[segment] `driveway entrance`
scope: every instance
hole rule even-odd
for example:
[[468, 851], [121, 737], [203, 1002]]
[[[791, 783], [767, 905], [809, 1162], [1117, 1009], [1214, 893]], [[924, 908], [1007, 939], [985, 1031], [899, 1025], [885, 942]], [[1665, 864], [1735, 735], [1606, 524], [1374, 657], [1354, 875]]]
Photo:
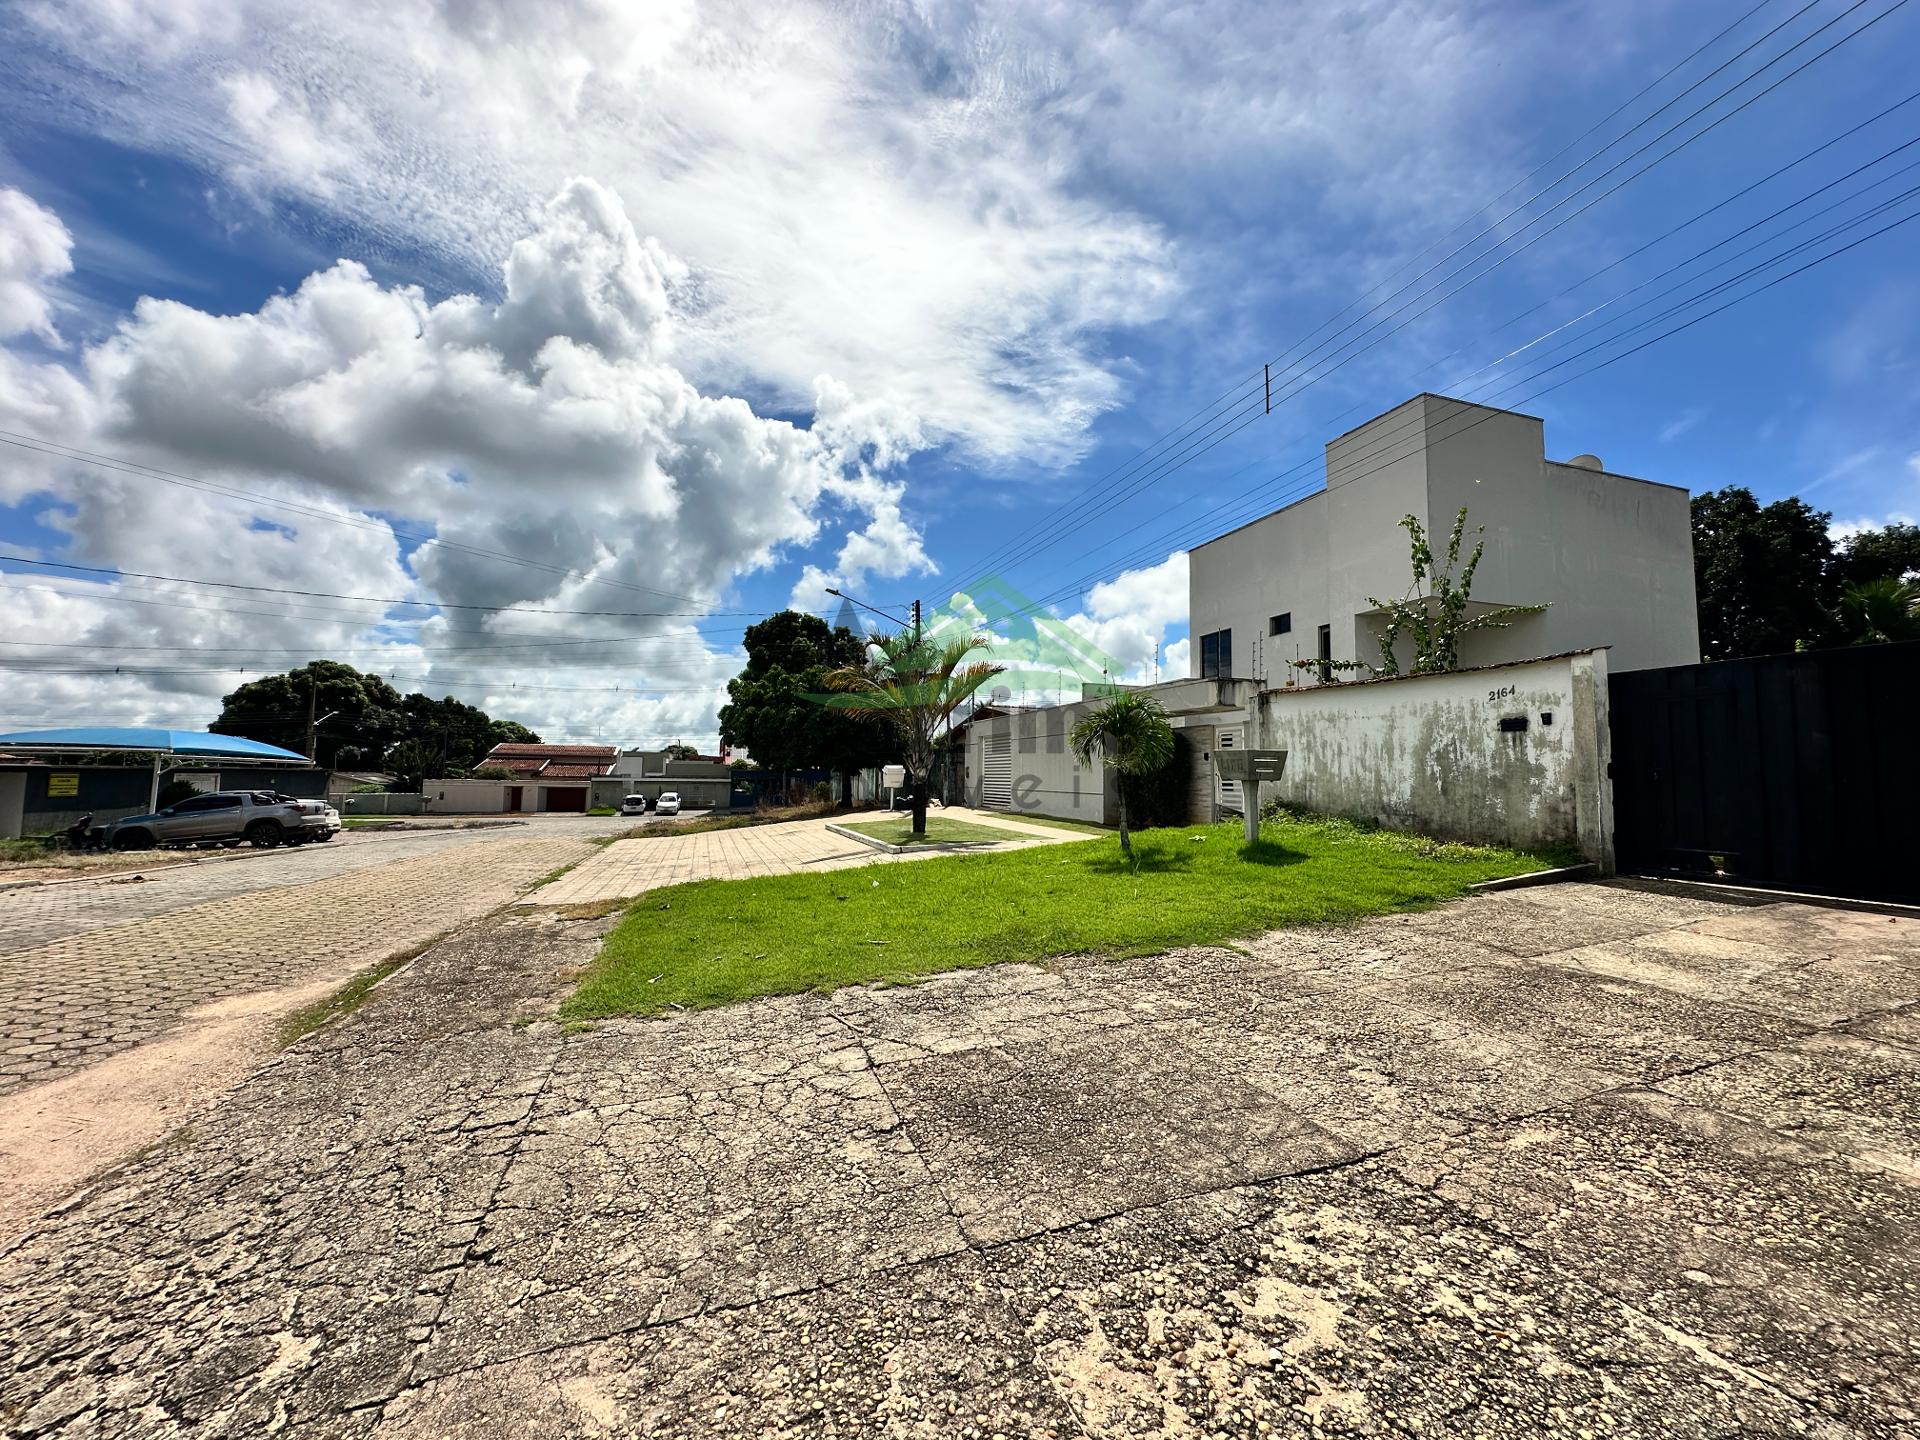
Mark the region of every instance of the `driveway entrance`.
[[1913, 740], [1920, 709], [1920, 641], [1627, 672], [1612, 677], [1609, 686], [1617, 857], [1620, 868], [1629, 873], [1707, 876], [1749, 884], [1872, 900], [1920, 901], [1920, 872], [1911, 835], [1920, 807], [1920, 771]]

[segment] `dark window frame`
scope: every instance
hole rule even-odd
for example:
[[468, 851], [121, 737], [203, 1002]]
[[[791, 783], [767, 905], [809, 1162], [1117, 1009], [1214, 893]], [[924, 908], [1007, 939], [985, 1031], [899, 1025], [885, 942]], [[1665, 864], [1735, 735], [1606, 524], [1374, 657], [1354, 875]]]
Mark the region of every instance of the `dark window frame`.
[[1290, 634], [1292, 630], [1292, 620], [1291, 611], [1270, 615], [1269, 626], [1269, 638]]
[[1232, 668], [1231, 627], [1204, 634], [1200, 639], [1200, 679], [1231, 678]]

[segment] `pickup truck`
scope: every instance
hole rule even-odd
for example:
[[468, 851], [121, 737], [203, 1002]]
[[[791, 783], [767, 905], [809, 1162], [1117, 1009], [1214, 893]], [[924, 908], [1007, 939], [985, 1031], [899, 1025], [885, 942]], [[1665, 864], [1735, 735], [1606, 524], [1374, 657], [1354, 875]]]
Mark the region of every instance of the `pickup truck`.
[[342, 828], [338, 810], [322, 801], [301, 799], [269, 791], [218, 791], [191, 796], [152, 814], [127, 817], [107, 824], [100, 833], [100, 843], [116, 850], [139, 850], [165, 846], [236, 845], [244, 842], [259, 848], [330, 840]]

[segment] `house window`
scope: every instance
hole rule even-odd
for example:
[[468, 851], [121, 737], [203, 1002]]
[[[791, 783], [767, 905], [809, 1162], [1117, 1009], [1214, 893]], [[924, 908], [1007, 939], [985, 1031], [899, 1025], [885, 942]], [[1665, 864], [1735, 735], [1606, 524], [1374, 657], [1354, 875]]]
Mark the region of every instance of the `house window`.
[[1201, 639], [1201, 678], [1229, 678], [1232, 674], [1231, 629], [1225, 629], [1203, 635]]
[[1269, 629], [1269, 637], [1276, 637], [1290, 633], [1292, 628], [1291, 615], [1290, 611], [1270, 616]]
[[1318, 630], [1318, 656], [1319, 668], [1318, 672], [1320, 683], [1330, 683], [1333, 677], [1331, 629], [1330, 625], [1321, 625]]

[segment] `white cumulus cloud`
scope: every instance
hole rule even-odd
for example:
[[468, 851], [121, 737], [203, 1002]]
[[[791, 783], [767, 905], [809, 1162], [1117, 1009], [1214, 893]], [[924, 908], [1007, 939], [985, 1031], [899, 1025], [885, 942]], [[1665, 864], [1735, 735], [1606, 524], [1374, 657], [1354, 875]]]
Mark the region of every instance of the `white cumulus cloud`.
[[[503, 262], [498, 300], [379, 284], [358, 262], [340, 261], [248, 314], [213, 315], [176, 301], [143, 299], [111, 335], [67, 366], [0, 352], [0, 422], [285, 503], [252, 503], [144, 474], [39, 456], [0, 472], [0, 501], [44, 503], [43, 522], [70, 541], [57, 558], [125, 571], [320, 592], [305, 600], [136, 579], [8, 577], [34, 604], [12, 639], [84, 644], [64, 657], [124, 662], [122, 673], [79, 688], [130, 716], [199, 707], [238, 683], [235, 655], [260, 673], [326, 654], [394, 674], [401, 687], [447, 692], [546, 730], [606, 729], [622, 738], [709, 737], [723, 681], [736, 665], [731, 643], [706, 641], [733, 581], [818, 536], [824, 510], [855, 517], [840, 554], [849, 574], [892, 575], [927, 564], [919, 536], [901, 513], [902, 490], [861, 462], [843, 469], [848, 445], [755, 413], [742, 399], [699, 392], [674, 362], [676, 260], [635, 230], [617, 196], [591, 180], [572, 180], [540, 208]], [[13, 687], [7, 719], [34, 708], [46, 719], [81, 702], [72, 679], [47, 671]], [[445, 611], [364, 603], [337, 595], [432, 601]], [[495, 613], [500, 606], [615, 614]], [[182, 673], [144, 676], [157, 657]]]
[[0, 187], [0, 340], [29, 333], [49, 343], [58, 344], [51, 285], [72, 271], [72, 236], [57, 216], [17, 188]]

